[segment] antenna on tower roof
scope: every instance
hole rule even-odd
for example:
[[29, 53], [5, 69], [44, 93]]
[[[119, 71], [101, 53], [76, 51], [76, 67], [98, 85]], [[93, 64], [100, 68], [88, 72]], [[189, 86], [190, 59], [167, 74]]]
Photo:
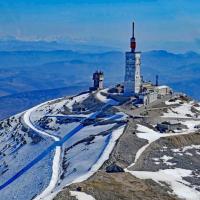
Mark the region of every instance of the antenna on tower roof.
[[132, 37], [134, 38], [135, 33], [134, 32], [134, 21], [132, 24]]
[[156, 86], [160, 85], [159, 84], [159, 77], [160, 76], [156, 75]]
[[134, 28], [135, 30], [134, 23], [133, 21], [132, 26], [132, 37], [130, 43], [131, 51], [134, 52], [135, 52], [136, 47], [136, 43], [135, 36], [134, 37], [135, 33], [134, 30], [135, 32]]

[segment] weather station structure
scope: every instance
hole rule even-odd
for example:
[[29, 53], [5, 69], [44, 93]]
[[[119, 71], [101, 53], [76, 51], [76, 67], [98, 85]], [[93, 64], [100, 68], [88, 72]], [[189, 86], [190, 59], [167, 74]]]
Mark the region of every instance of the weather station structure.
[[137, 52], [136, 50], [136, 46], [135, 31], [134, 23], [133, 21], [132, 28], [132, 37], [130, 41], [130, 45], [131, 51], [127, 52], [126, 53], [126, 64], [125, 69], [124, 88], [124, 95], [127, 96], [131, 96], [139, 94], [141, 89], [141, 75], [140, 71], [141, 65], [141, 52]]
[[[122, 101], [126, 101], [127, 99], [131, 99], [134, 106], [135, 105], [148, 105], [154, 102], [159, 99], [163, 98], [167, 95], [171, 95], [173, 91], [172, 90], [169, 86], [161, 85], [159, 85], [159, 80], [158, 82], [159, 77], [160, 76], [156, 75], [156, 81], [157, 82], [153, 83], [150, 81], [146, 81], [144, 80], [142, 75], [141, 74], [141, 52], [136, 50], [135, 27], [134, 21], [132, 24], [132, 36], [130, 40], [130, 51], [126, 52], [125, 55], [125, 72], [124, 81], [123, 85], [118, 83], [114, 88], [109, 88], [108, 93], [112, 94], [112, 98], [116, 99], [121, 99]], [[89, 88], [91, 92], [104, 89], [103, 88], [104, 78], [104, 73], [101, 71], [97, 70], [93, 75], [92, 77], [93, 81], [93, 86]]]
[[124, 88], [124, 96], [129, 97], [133, 97], [135, 103], [136, 102], [140, 102], [145, 105], [147, 105], [155, 101], [159, 98], [161, 98], [164, 96], [172, 93], [172, 89], [167, 86], [159, 86], [158, 83], [158, 75], [156, 75], [156, 84], [154, 84], [150, 81], [151, 82], [147, 82], [143, 80], [143, 76], [141, 76], [141, 53], [140, 51], [136, 51], [136, 47], [135, 30], [135, 25], [133, 21], [132, 26], [132, 37], [130, 40], [130, 46], [131, 50], [125, 53], [126, 62], [125, 63], [125, 67]]
[[93, 73], [93, 87], [90, 87], [90, 91], [99, 90], [103, 89], [104, 85], [104, 73], [102, 71], [98, 71], [97, 69], [97, 71]]

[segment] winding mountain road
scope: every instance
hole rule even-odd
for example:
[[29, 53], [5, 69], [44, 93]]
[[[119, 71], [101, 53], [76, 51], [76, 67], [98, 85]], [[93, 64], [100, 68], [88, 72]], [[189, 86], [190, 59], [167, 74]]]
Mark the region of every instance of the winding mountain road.
[[80, 124], [70, 131], [61, 139], [42, 130], [40, 130], [34, 126], [30, 119], [30, 117], [31, 113], [35, 111], [38, 108], [45, 104], [46, 104], [46, 102], [44, 103], [36, 106], [28, 110], [23, 114], [23, 118], [24, 122], [29, 128], [38, 133], [45, 136], [50, 137], [55, 141], [55, 142], [46, 149], [34, 159], [29, 163], [13, 176], [0, 186], [0, 190], [4, 189], [5, 188], [20, 177], [34, 166], [40, 161], [54, 150], [55, 150], [52, 169], [52, 175], [51, 180], [47, 188], [38, 196], [33, 200], [38, 200], [43, 198], [50, 193], [55, 187], [59, 178], [60, 159], [61, 155], [61, 146], [74, 135], [86, 126], [83, 125], [86, 120], [91, 119], [95, 119], [97, 115], [104, 111], [112, 105], [108, 102], [98, 111], [83, 119]]

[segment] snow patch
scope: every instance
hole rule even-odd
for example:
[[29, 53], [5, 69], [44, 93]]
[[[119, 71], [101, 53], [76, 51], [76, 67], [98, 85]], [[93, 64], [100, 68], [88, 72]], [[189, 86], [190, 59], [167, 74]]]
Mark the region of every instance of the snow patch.
[[164, 164], [172, 166], [177, 164], [175, 163], [168, 162], [172, 159], [174, 158], [169, 156], [163, 155], [165, 156], [163, 156], [160, 158], [163, 162]]
[[72, 110], [72, 108], [75, 103], [79, 103], [83, 101], [88, 98], [90, 94], [88, 93], [84, 93], [86, 94], [77, 95], [79, 96], [72, 97], [72, 100], [68, 101], [66, 104], [67, 107], [71, 110]]
[[[125, 125], [122, 126], [112, 132], [111, 137], [108, 144], [107, 144], [102, 153], [99, 159], [98, 157], [96, 161], [89, 170], [82, 175], [79, 173], [76, 179], [74, 179], [70, 182], [66, 182], [65, 186], [67, 186], [73, 183], [75, 183], [82, 182], [86, 180], [95, 173], [96, 173], [106, 160], [108, 160], [111, 153], [115, 145], [117, 140], [123, 133], [125, 126]], [[57, 190], [53, 192], [55, 193], [50, 194], [44, 198], [42, 199], [47, 200], [51, 200], [60, 192], [62, 188], [57, 188]], [[89, 154], [89, 149], [87, 151]], [[94, 153], [94, 150], [93, 151]]]
[[87, 194], [83, 192], [74, 191], [70, 191], [71, 196], [77, 197], [75, 198], [78, 200], [95, 200], [92, 196]]
[[112, 99], [108, 98], [100, 93], [102, 92], [107, 93], [108, 89], [103, 89], [105, 90], [98, 91], [96, 95], [97, 99], [104, 103], [108, 105], [117, 105], [120, 104], [116, 101]]
[[194, 104], [194, 102], [192, 101], [188, 103], [185, 103], [174, 108], [172, 108], [168, 109], [167, 113], [164, 113], [162, 117], [175, 118], [173, 117], [177, 118], [175, 117], [180, 118], [186, 118], [184, 119], [191, 118], [196, 118], [195, 113], [192, 112], [191, 109]]
[[130, 173], [138, 178], [143, 179], [151, 179], [155, 181], [160, 184], [162, 184], [159, 182], [165, 182], [170, 185], [170, 186], [176, 195], [181, 198], [188, 200], [195, 200], [193, 199], [199, 200], [200, 198], [200, 193], [196, 190], [194, 188], [190, 187], [190, 183], [186, 182], [188, 181], [183, 180], [183, 177], [187, 177], [191, 175], [192, 172], [193, 171], [184, 169], [178, 168], [174, 169], [170, 169], [160, 170], [156, 172], [142, 171], [129, 171]]
[[165, 134], [158, 132], [157, 132], [152, 129], [147, 127], [140, 124], [137, 124], [137, 131], [139, 131], [135, 134], [140, 138], [148, 140], [148, 144], [145, 145], [138, 150], [135, 157], [134, 163], [133, 163], [125, 170], [128, 170], [128, 168], [134, 166], [136, 162], [138, 159], [150, 144], [162, 137], [164, 137], [180, 135], [188, 134], [189, 132], [190, 131], [186, 131], [181, 133], [163, 133]]
[[174, 100], [176, 101], [165, 101], [165, 104], [168, 105], [174, 105], [179, 104], [183, 101], [179, 100]]
[[123, 133], [125, 126], [122, 126], [112, 132], [112, 135], [108, 145], [106, 147], [103, 153], [96, 163], [93, 165], [90, 171], [82, 176], [79, 177], [72, 182], [74, 183], [81, 182], [86, 180], [96, 172], [98, 171], [98, 170], [103, 164], [106, 160], [108, 160], [111, 153], [114, 147], [117, 140]]

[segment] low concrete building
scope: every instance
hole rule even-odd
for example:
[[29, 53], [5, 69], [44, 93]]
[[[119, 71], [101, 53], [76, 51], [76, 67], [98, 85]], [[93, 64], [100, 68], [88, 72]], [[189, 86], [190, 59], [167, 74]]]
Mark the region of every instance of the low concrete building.
[[143, 82], [142, 85], [142, 91], [153, 91], [155, 87], [150, 81], [148, 82]]
[[155, 91], [159, 94], [157, 95], [164, 96], [172, 93], [172, 89], [168, 86], [162, 85], [164, 86], [159, 86], [155, 87]]
[[177, 130], [187, 129], [187, 126], [180, 123], [172, 123], [165, 121], [166, 122], [158, 123], [156, 127], [158, 131], [159, 130], [161, 133], [166, 132], [173, 132]]
[[147, 105], [157, 100], [158, 98], [158, 94], [155, 92], [143, 92], [145, 93], [141, 93], [139, 96], [140, 101], [141, 100], [144, 105]]

